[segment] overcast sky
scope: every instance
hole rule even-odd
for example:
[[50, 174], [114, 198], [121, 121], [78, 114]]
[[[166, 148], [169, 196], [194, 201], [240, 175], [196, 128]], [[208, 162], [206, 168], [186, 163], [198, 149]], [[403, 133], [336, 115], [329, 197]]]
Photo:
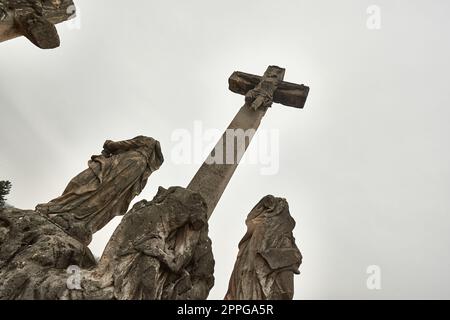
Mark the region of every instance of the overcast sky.
[[[238, 243], [245, 232], [244, 220], [251, 209], [265, 194], [286, 197], [297, 224], [294, 235], [305, 260], [295, 281], [296, 299], [450, 298], [450, 153], [449, 149], [450, 121], [450, 37], [449, 2], [444, 0], [350, 1], [253, 0], [133, 1], [133, 7], [122, 2], [99, 0], [75, 0], [79, 8], [79, 21], [58, 25], [62, 46], [52, 51], [40, 51], [23, 38], [0, 44], [0, 179], [12, 180], [13, 188], [8, 202], [17, 207], [26, 209], [59, 196], [71, 178], [86, 168], [90, 155], [100, 153], [104, 139], [126, 139], [142, 134], [160, 140], [166, 160], [161, 169], [153, 174], [139, 199], [151, 199], [159, 186], [187, 186], [200, 164], [177, 164], [170, 156], [176, 143], [170, 138], [176, 129], [193, 130], [196, 120], [206, 129], [225, 129], [244, 101], [243, 97], [227, 91], [227, 80], [234, 70], [260, 74], [271, 64], [287, 68], [285, 80], [311, 86], [311, 93], [303, 111], [275, 104], [263, 120], [260, 132], [279, 132], [279, 169], [276, 175], [261, 175], [262, 164], [247, 164], [239, 167], [210, 221], [210, 230], [216, 262], [216, 283], [209, 298], [223, 299], [236, 256]], [[90, 248], [99, 256], [109, 236], [120, 220], [116, 219], [96, 236]], [[368, 290], [366, 268], [372, 264], [381, 267], [381, 290]], [[373, 30], [367, 28], [367, 7], [376, 4], [381, 10], [381, 29]]]

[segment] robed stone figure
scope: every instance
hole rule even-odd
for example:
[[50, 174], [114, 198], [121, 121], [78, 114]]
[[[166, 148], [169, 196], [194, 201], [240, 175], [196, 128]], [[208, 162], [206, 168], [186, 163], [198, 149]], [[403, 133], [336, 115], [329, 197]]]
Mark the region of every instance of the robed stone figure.
[[91, 233], [100, 228], [111, 218], [126, 211], [131, 198], [141, 191], [149, 175], [160, 166], [163, 160], [158, 142], [152, 138], [138, 137], [127, 141], [105, 143], [102, 155], [93, 157], [87, 169], [72, 180], [62, 196], [46, 204], [38, 206], [39, 211], [29, 211], [12, 208], [0, 209], [0, 299], [107, 299], [206, 299], [214, 283], [214, 261], [208, 231], [206, 203], [200, 194], [181, 187], [161, 188], [152, 201], [143, 200], [134, 205], [133, 209], [127, 212], [108, 243], [98, 263], [86, 244], [89, 240]]
[[88, 168], [79, 174], [71, 180], [61, 196], [45, 204], [41, 204], [36, 207], [36, 211], [46, 215], [70, 234], [85, 244], [89, 244], [93, 234], [104, 226], [113, 218], [118, 215], [123, 215], [127, 210], [131, 200], [143, 190], [150, 175], [162, 165], [163, 157], [159, 142], [153, 138], [141, 136], [128, 140], [115, 142], [109, 140], [104, 143], [102, 155], [94, 155], [88, 163]]
[[[124, 217], [121, 223], [112, 236], [105, 250], [97, 268], [92, 274], [92, 279], [102, 279], [101, 285], [96, 284], [90, 289], [86, 290], [87, 295], [93, 295], [88, 291], [97, 292], [98, 287], [106, 288], [113, 287], [113, 299], [138, 300], [193, 300], [206, 299], [214, 283], [214, 261], [211, 245], [211, 241], [208, 236], [207, 210], [205, 200], [197, 193], [181, 187], [171, 187], [167, 189], [160, 187], [157, 194], [152, 201], [143, 200], [137, 203], [133, 207]], [[85, 287], [90, 287], [88, 281]]]
[[294, 274], [298, 274], [302, 258], [301, 254], [295, 243], [295, 239], [292, 232], [295, 226], [295, 221], [290, 215], [288, 203], [285, 199], [269, 195], [263, 198], [252, 210], [246, 219], [247, 231], [239, 244], [239, 252], [229, 283], [228, 291], [225, 297], [226, 300], [288, 300], [293, 298], [294, 290]]

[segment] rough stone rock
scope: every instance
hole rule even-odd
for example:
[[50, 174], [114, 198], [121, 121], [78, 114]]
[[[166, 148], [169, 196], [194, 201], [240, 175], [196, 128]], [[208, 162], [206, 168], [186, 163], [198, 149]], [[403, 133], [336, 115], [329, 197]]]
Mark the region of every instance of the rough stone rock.
[[294, 275], [299, 273], [298, 269], [302, 260], [301, 254], [295, 243], [292, 231], [295, 226], [295, 221], [290, 215], [288, 203], [285, 199], [269, 196], [263, 198], [251, 211], [246, 220], [247, 232], [240, 242], [238, 256], [230, 279], [228, 291], [225, 297], [226, 300], [287, 300], [293, 298], [294, 290], [294, 284], [293, 279]]
[[12, 208], [0, 210], [0, 299], [50, 299], [63, 298], [67, 288], [66, 283], [69, 276], [66, 271], [71, 264], [87, 269], [95, 267], [96, 263], [94, 258], [89, 249], [77, 240], [68, 235], [64, 230], [43, 215], [33, 211], [26, 211]]

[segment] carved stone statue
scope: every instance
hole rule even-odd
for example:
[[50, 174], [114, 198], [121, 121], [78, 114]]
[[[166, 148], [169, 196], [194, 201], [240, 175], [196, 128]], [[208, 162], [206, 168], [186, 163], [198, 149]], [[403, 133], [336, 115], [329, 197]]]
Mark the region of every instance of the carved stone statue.
[[101, 155], [93, 156], [88, 163], [88, 168], [72, 179], [61, 196], [45, 204], [41, 204], [36, 207], [36, 211], [46, 215], [70, 234], [86, 244], [90, 243], [93, 234], [104, 226], [113, 218], [126, 212], [132, 199], [140, 193], [145, 186], [148, 178], [152, 172], [158, 169], [164, 161], [159, 142], [151, 138], [139, 136], [130, 140], [116, 142], [106, 141]]
[[[89, 249], [80, 242], [66, 233], [56, 224], [38, 212], [13, 209], [2, 209], [0, 213], [0, 299], [190, 299], [206, 299], [214, 283], [214, 261], [208, 231], [205, 202], [199, 194], [180, 187], [172, 187], [167, 190], [160, 188], [153, 201], [140, 201], [128, 212], [110, 240], [98, 265]], [[76, 273], [68, 273], [69, 266], [74, 266]], [[67, 284], [74, 284], [79, 286], [72, 287]]]
[[62, 196], [46, 204], [38, 205], [36, 211], [28, 211], [12, 208], [0, 208], [0, 299], [206, 299], [214, 283], [214, 261], [208, 231], [206, 203], [200, 194], [180, 187], [160, 188], [152, 201], [140, 201], [126, 214], [111, 238], [98, 264], [87, 246], [92, 234], [101, 228], [112, 218], [127, 211], [130, 201], [143, 189], [150, 174], [164, 162], [159, 143], [151, 138], [140, 136], [130, 140], [117, 142], [106, 141], [102, 155], [92, 157], [88, 169], [72, 179]]
[[303, 259], [296, 245], [292, 232], [295, 226], [295, 222], [290, 214], [287, 200], [269, 195], [263, 198], [252, 210], [246, 219], [247, 232], [240, 242], [238, 256], [229, 283], [229, 287], [225, 299], [230, 300], [287, 300], [293, 298], [294, 290], [293, 275], [299, 273], [298, 269]]
[[[115, 216], [124, 214], [133, 198], [141, 192], [152, 172], [158, 169], [163, 161], [159, 143], [151, 138], [140, 136], [130, 140], [117, 142], [106, 141], [101, 155], [93, 156], [88, 164], [88, 168], [72, 179], [61, 196], [47, 203], [38, 205], [35, 211], [26, 211], [13, 208], [0, 209], [0, 299], [206, 299], [214, 282], [214, 263], [207, 222], [237, 167], [240, 159], [238, 146], [233, 146], [224, 156], [235, 160], [233, 164], [215, 163], [210, 155], [186, 188], [172, 187], [167, 190], [160, 188], [153, 201], [140, 201], [125, 216], [111, 238], [98, 264], [87, 247], [94, 233], [103, 227]], [[267, 195], [251, 212], [246, 221], [248, 229], [239, 246], [239, 252], [225, 299], [293, 299], [293, 277], [298, 271], [302, 258], [292, 233], [295, 223], [290, 214], [286, 200]], [[309, 91], [308, 87], [283, 81], [285, 70], [271, 65], [262, 77], [236, 72], [229, 80], [230, 90], [246, 95], [246, 102], [229, 125], [230, 130], [257, 130], [269, 106], [274, 102], [303, 109]], [[0, 0], [0, 41], [10, 39], [18, 33], [25, 35], [39, 46], [49, 48], [60, 43], [51, 18], [66, 18], [59, 9], [73, 2], [70, 0]], [[243, 142], [243, 152], [247, 149], [249, 142]], [[223, 139], [216, 146], [224, 148]]]
[[72, 0], [0, 0], [0, 42], [14, 38], [21, 35], [25, 36], [34, 44], [40, 48], [45, 49], [57, 48], [60, 44], [60, 41], [55, 24], [71, 19], [75, 16], [75, 7]]
[[208, 231], [205, 201], [199, 194], [180, 187], [172, 187], [167, 190], [160, 187], [158, 193], [151, 202], [143, 201], [138, 203], [127, 213], [108, 244], [95, 272], [95, 278], [107, 279], [108, 284], [114, 287], [114, 299], [187, 299], [191, 300], [206, 299], [214, 283], [214, 261]]

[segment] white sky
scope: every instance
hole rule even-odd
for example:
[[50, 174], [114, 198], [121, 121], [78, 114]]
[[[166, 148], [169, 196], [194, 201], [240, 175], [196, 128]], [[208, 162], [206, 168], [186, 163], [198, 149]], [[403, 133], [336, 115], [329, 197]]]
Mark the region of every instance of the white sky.
[[[295, 283], [297, 299], [353, 298], [364, 299], [395, 298], [450, 298], [450, 251], [450, 170], [449, 134], [450, 26], [448, 1], [360, 1], [282, 1], [207, 1], [135, 1], [131, 7], [115, 1], [97, 0], [76, 0], [80, 13], [81, 28], [73, 30], [66, 23], [58, 26], [62, 41], [61, 49], [41, 51], [22, 38], [0, 44], [0, 178], [12, 180], [13, 187], [9, 202], [17, 207], [30, 208], [59, 196], [70, 179], [85, 168], [90, 155], [99, 153], [105, 139], [126, 139], [141, 134], [154, 137], [161, 142], [166, 162], [149, 180], [147, 187], [138, 199], [151, 199], [159, 186], [187, 185], [200, 164], [178, 165], [171, 160], [172, 134], [175, 129], [193, 129], [194, 121], [200, 121], [205, 128], [224, 130], [243, 102], [243, 97], [227, 91], [227, 79], [234, 70], [262, 74], [268, 65], [274, 64], [287, 68], [285, 80], [310, 85], [311, 91], [305, 109], [299, 110], [275, 105], [263, 119], [262, 130], [279, 130], [280, 171], [274, 176], [262, 176], [258, 165], [244, 165], [238, 169], [210, 221], [210, 230], [216, 262], [216, 284], [209, 297], [219, 299], [224, 296], [237, 251], [237, 245], [245, 230], [244, 220], [251, 208], [266, 194], [286, 197], [296, 222], [295, 237], [305, 259]], [[366, 8], [373, 3], [381, 7], [381, 30], [368, 30]], [[382, 290], [368, 290], [366, 268], [370, 265], [380, 265]], [[92, 249], [98, 256], [117, 223], [117, 219], [95, 237]]]

